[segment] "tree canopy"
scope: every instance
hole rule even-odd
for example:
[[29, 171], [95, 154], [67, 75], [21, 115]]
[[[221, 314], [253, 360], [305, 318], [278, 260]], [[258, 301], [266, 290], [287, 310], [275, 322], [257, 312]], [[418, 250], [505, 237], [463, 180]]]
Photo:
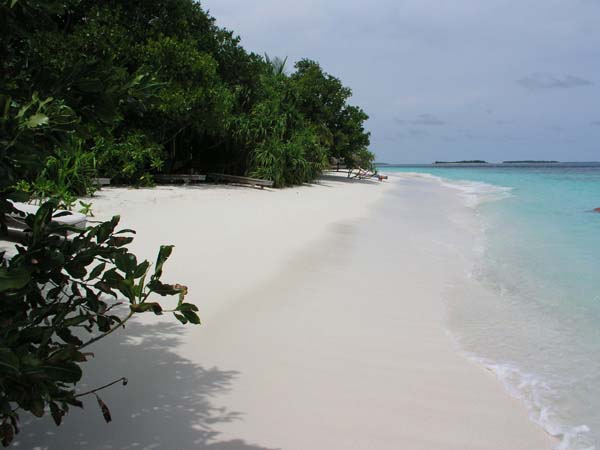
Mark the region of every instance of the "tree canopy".
[[[116, 231], [119, 217], [82, 230], [58, 224], [52, 219], [60, 204], [70, 209], [76, 197], [93, 193], [96, 176], [112, 177], [113, 183], [152, 184], [153, 174], [201, 171], [255, 176], [272, 180], [277, 187], [312, 182], [334, 157], [353, 166], [370, 166], [374, 156], [368, 151], [369, 133], [363, 128], [368, 116], [359, 108], [348, 103], [352, 92], [337, 78], [326, 73], [317, 62], [306, 59], [296, 63], [292, 72], [286, 67], [287, 58], [262, 56], [246, 51], [232, 32], [217, 26], [214, 19], [194, 0], [0, 0], [0, 235], [5, 236], [8, 214], [19, 214], [10, 200], [32, 196], [45, 201], [36, 213], [22, 218], [28, 230], [11, 258], [0, 252], [0, 441], [7, 447], [19, 431], [20, 415], [26, 412], [40, 417], [49, 412], [58, 426], [71, 407], [82, 407], [81, 397], [94, 395], [107, 422], [111, 420], [109, 409], [97, 392], [124, 379], [81, 393], [76, 389], [85, 361], [94, 356], [86, 348], [121, 327], [136, 314], [148, 312], [159, 315], [169, 312], [184, 324], [199, 324], [196, 304], [186, 302], [187, 287], [161, 282], [163, 265], [171, 253], [171, 246], [162, 246], [153, 267], [127, 250], [133, 230]], [[156, 297], [174, 296], [178, 299], [169, 311], [156, 301]]]
[[374, 157], [368, 152], [369, 136], [363, 126], [368, 117], [360, 108], [348, 104], [352, 92], [338, 79], [324, 72], [316, 61], [299, 60], [290, 74], [286, 69], [286, 59], [258, 55], [245, 50], [234, 33], [216, 25], [215, 20], [194, 0], [108, 0], [101, 2], [89, 0], [1, 0], [0, 91], [0, 166], [11, 182], [26, 180], [33, 190], [49, 180], [39, 179], [49, 157], [92, 153], [96, 174], [113, 178], [115, 182], [139, 184], [151, 181], [155, 172], [216, 171], [240, 175], [253, 174], [274, 180], [278, 187], [313, 180], [333, 156], [353, 165], [369, 165]]

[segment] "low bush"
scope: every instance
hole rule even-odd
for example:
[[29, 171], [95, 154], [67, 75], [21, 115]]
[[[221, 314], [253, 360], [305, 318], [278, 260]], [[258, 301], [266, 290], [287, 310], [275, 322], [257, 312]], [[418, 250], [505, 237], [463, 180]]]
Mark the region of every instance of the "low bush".
[[272, 180], [276, 187], [280, 187], [305, 183], [314, 181], [327, 165], [327, 150], [319, 144], [317, 136], [311, 128], [294, 134], [288, 141], [284, 142], [272, 139], [258, 145], [252, 155], [252, 160], [250, 176]]
[[[54, 200], [43, 204], [35, 215], [29, 215], [25, 220], [29, 230], [25, 243], [16, 247], [17, 253], [9, 259], [0, 253], [0, 441], [7, 447], [19, 431], [19, 416], [26, 412], [38, 417], [50, 413], [56, 425], [60, 425], [71, 407], [83, 407], [81, 397], [88, 395], [96, 397], [106, 421], [110, 421], [110, 411], [98, 395], [100, 388], [78, 393], [76, 385], [82, 378], [84, 363], [94, 355], [89, 350], [91, 345], [124, 326], [134, 315], [147, 312], [159, 315], [170, 311], [182, 323], [198, 324], [197, 306], [185, 302], [186, 286], [166, 284], [161, 281], [164, 265], [172, 251], [172, 246], [161, 246], [154, 267], [147, 261], [139, 261], [126, 247], [134, 239], [132, 230], [115, 231], [120, 217], [83, 230], [61, 225], [51, 220], [57, 204]], [[155, 296], [177, 296], [176, 300], [169, 311], [156, 301]], [[0, 211], [3, 224], [6, 213], [12, 210], [11, 204], [4, 195], [0, 200]], [[120, 378], [108, 383], [105, 387], [127, 380]], [[66, 239], [66, 233], [74, 233]]]
[[141, 133], [134, 132], [118, 140], [102, 138], [97, 138], [94, 147], [99, 175], [110, 178], [117, 184], [149, 185], [153, 183], [151, 172], [159, 170], [163, 167], [163, 148]]
[[96, 175], [96, 160], [93, 153], [84, 149], [83, 141], [73, 139], [59, 147], [47, 158], [36, 178], [31, 181], [23, 179], [16, 183], [17, 188], [29, 194], [32, 199], [41, 203], [50, 198], [58, 199], [59, 207], [71, 210], [78, 196], [88, 196], [93, 194], [96, 189], [95, 181]]

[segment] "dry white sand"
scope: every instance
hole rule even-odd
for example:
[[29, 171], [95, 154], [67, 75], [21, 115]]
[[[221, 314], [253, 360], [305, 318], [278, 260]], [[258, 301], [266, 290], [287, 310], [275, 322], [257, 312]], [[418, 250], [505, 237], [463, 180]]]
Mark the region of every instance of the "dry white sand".
[[74, 411], [59, 430], [44, 421], [27, 425], [19, 441], [22, 448], [77, 449], [212, 449], [216, 450], [319, 449], [440, 449], [549, 450], [556, 443], [528, 419], [524, 406], [508, 396], [493, 375], [458, 354], [445, 330], [444, 289], [464, 273], [461, 240], [468, 239], [468, 227], [455, 194], [427, 180], [391, 180], [387, 183], [349, 183], [342, 180], [325, 180], [319, 185], [281, 190], [257, 190], [228, 186], [166, 187], [151, 189], [106, 189], [94, 200], [94, 211], [100, 219], [120, 212], [123, 226], [138, 230], [134, 251], [151, 259], [160, 243], [176, 245], [164, 279], [189, 285], [189, 300], [199, 304], [204, 325], [186, 328], [169, 319], [148, 317], [129, 326], [126, 334], [112, 336], [96, 348], [97, 358], [89, 364], [87, 383], [93, 386], [124, 375], [131, 379], [127, 388], [115, 387], [101, 395], [113, 411], [114, 422], [105, 426], [91, 398], [84, 414]]

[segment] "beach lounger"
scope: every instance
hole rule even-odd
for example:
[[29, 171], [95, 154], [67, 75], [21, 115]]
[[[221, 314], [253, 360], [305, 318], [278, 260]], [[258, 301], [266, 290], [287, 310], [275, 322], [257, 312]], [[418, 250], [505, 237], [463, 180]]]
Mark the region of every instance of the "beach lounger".
[[100, 188], [103, 186], [109, 186], [111, 183], [111, 178], [101, 177], [100, 178], [96, 178], [93, 180], [95, 185]]
[[[54, 217], [52, 221], [61, 225], [66, 225], [82, 229], [86, 228], [87, 222], [87, 217], [83, 214], [69, 211], [69, 214], [62, 215], [59, 214], [67, 212], [64, 210], [54, 210], [54, 215], [60, 215], [59, 217]], [[25, 222], [25, 216], [15, 213], [11, 213], [6, 216], [6, 224], [9, 229], [17, 230], [21, 231], [27, 228], [27, 224]], [[25, 214], [36, 214], [40, 206], [17, 202], [11, 202], [15, 209]]]
[[389, 176], [385, 175], [381, 175], [376, 172], [369, 171], [361, 168], [359, 167], [356, 174], [355, 173], [354, 175], [352, 170], [349, 174], [349, 178], [350, 177], [358, 179], [369, 179], [374, 178], [378, 180], [379, 181], [387, 180]]

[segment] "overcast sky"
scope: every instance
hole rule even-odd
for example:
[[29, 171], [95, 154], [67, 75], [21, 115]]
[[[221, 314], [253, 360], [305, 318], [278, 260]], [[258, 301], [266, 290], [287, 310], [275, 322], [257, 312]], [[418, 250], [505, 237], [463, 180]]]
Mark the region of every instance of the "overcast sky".
[[430, 162], [435, 160], [482, 159], [493, 161], [509, 159], [555, 159], [563, 161], [583, 161], [600, 160], [600, 0], [373, 0], [369, 2], [354, 0], [207, 0], [200, 3], [216, 18], [219, 25], [234, 30], [242, 39], [242, 45], [252, 51], [288, 58], [292, 62], [305, 57], [319, 61], [326, 71], [338, 77], [354, 91], [351, 103], [361, 106], [371, 117], [366, 126], [372, 135], [372, 149], [380, 162]]

